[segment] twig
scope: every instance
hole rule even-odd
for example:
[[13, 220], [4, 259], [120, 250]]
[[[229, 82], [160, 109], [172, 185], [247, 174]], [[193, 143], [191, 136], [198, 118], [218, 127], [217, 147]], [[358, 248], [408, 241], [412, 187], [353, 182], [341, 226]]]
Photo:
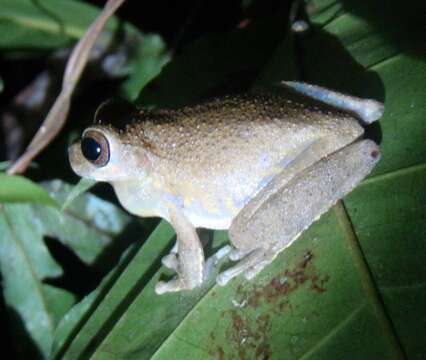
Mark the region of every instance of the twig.
[[62, 84], [62, 89], [51, 109], [26, 150], [14, 164], [8, 169], [7, 174], [13, 174], [22, 173], [26, 170], [32, 159], [38, 155], [55, 137], [63, 127], [68, 113], [73, 92], [88, 60], [90, 52], [107, 21], [122, 4], [126, 0], [108, 0], [103, 9], [99, 15], [76, 45], [67, 63]]

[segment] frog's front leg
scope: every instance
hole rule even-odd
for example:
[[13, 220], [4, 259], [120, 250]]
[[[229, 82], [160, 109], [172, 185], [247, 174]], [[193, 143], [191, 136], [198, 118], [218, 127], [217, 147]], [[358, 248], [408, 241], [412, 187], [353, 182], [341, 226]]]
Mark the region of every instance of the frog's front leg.
[[162, 294], [168, 292], [174, 292], [184, 290], [189, 290], [201, 285], [203, 280], [204, 266], [204, 257], [202, 245], [194, 227], [184, 215], [180, 209], [176, 208], [169, 209], [170, 221], [177, 235], [177, 246], [175, 245], [176, 250], [163, 259], [163, 264], [177, 272], [177, 276], [168, 282], [160, 281], [156, 284], [155, 290], [157, 294]]
[[[277, 180], [267, 185], [251, 202], [239, 213], [232, 223], [229, 232], [230, 239], [235, 248], [236, 257], [246, 254], [236, 265], [220, 274], [217, 279], [218, 284], [224, 285], [231, 279], [241, 273], [245, 273], [246, 278], [251, 279], [276, 257], [279, 253], [292, 243], [296, 238], [336, 202], [352, 190], [372, 169], [379, 159], [379, 148], [373, 141], [364, 140], [352, 144], [320, 160], [286, 181]], [[277, 176], [285, 179], [287, 175], [285, 171]], [[278, 188], [276, 184], [283, 185]]]

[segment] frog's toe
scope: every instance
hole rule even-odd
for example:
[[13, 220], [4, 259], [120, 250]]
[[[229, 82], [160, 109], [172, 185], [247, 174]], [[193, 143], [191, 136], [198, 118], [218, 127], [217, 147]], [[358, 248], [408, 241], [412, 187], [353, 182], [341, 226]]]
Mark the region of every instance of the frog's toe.
[[165, 293], [172, 292], [177, 292], [182, 290], [186, 290], [187, 288], [179, 278], [175, 278], [167, 282], [163, 281], [160, 281], [156, 284], [155, 289], [156, 294], [160, 295]]
[[242, 250], [237, 248], [233, 248], [233, 249], [229, 254], [229, 256], [230, 260], [234, 261], [238, 261], [240, 260], [249, 254], [252, 250]]
[[216, 280], [218, 285], [223, 286], [227, 284], [231, 279], [246, 271], [252, 267], [259, 263], [259, 259], [263, 256], [263, 249], [257, 249], [251, 252], [232, 267], [219, 274]]
[[162, 258], [162, 264], [166, 267], [173, 270], [177, 271], [179, 264], [178, 258], [177, 257], [175, 253], [170, 253]]
[[232, 251], [232, 247], [228, 245], [227, 245], [218, 250], [215, 254], [211, 256], [206, 260], [204, 270], [204, 274], [203, 278], [206, 282], [210, 277], [216, 270], [220, 261], [228, 256], [229, 252]]
[[246, 266], [247, 265], [238, 263], [238, 264], [224, 271], [217, 276], [216, 281], [219, 286], [224, 286], [232, 279], [242, 273], [246, 271]]
[[244, 272], [244, 275], [247, 280], [251, 280], [255, 277], [269, 264], [273, 261], [278, 254], [279, 252], [272, 249], [268, 249], [263, 252], [260, 258], [258, 263], [255, 264], [249, 268]]

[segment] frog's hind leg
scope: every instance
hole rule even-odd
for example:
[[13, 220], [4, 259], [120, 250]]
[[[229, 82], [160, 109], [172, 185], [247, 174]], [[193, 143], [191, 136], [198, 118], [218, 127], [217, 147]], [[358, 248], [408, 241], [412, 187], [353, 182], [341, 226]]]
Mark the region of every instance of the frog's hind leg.
[[344, 94], [328, 89], [322, 87], [301, 82], [291, 81], [286, 81], [281, 83], [295, 91], [311, 98], [348, 112], [352, 113], [365, 124], [369, 124], [378, 120], [383, 115], [384, 109], [384, 105], [376, 100], [359, 98], [357, 97]]
[[[243, 253], [249, 253], [236, 264], [219, 275], [217, 281], [219, 285], [225, 284], [231, 279], [241, 273], [245, 274], [246, 278], [251, 279], [256, 275], [282, 251], [292, 243], [305, 230], [334, 204], [338, 200], [342, 198], [354, 188], [372, 169], [379, 159], [379, 148], [372, 140], [364, 140], [349, 145], [308, 167], [277, 188], [275, 183], [270, 185], [274, 191], [266, 187], [252, 200], [255, 206], [247, 205], [233, 221], [229, 230], [229, 234], [232, 244]], [[285, 173], [277, 175], [285, 177]]]

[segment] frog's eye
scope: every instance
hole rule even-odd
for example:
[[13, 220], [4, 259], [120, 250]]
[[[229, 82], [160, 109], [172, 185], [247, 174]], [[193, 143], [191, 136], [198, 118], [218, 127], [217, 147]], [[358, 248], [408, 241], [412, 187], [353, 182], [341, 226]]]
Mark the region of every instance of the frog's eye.
[[110, 150], [108, 141], [106, 137], [99, 131], [89, 130], [83, 134], [83, 137], [81, 141], [81, 149], [83, 154], [85, 158], [96, 166], [101, 167], [105, 166], [108, 162], [110, 158]]

